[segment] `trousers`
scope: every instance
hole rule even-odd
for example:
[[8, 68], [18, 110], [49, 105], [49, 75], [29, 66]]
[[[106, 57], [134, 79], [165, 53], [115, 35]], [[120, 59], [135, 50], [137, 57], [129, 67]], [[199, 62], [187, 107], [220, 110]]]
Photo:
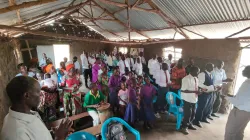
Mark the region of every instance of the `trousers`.
[[184, 112], [184, 116], [182, 124], [183, 128], [187, 128], [188, 126], [192, 125], [192, 123], [195, 117], [196, 109], [196, 104], [194, 103], [187, 102], [183, 100], [184, 104], [183, 109]]
[[219, 110], [221, 105], [222, 99], [220, 95], [221, 95], [221, 91], [218, 91], [214, 93], [214, 101], [215, 99], [213, 106], [213, 112], [211, 113], [217, 113]]
[[207, 118], [212, 111], [212, 97], [213, 97], [212, 93], [202, 93], [202, 94], [198, 96], [198, 106], [196, 111], [195, 120], [193, 120], [197, 123]]
[[88, 111], [89, 115], [92, 117], [93, 121], [93, 126], [95, 126], [99, 125], [100, 121], [99, 116], [97, 111], [91, 110], [93, 111]]
[[88, 86], [88, 79], [89, 77], [91, 81], [92, 79], [92, 70], [90, 69], [85, 69], [84, 71], [85, 85], [87, 88]]

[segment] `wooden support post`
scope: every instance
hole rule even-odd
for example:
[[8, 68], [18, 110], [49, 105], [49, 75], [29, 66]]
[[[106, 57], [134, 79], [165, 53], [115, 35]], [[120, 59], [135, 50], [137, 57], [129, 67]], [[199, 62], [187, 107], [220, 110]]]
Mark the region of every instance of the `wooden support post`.
[[30, 57], [30, 59], [32, 59], [32, 55], [30, 50], [30, 46], [29, 45], [28, 40], [25, 40], [29, 53]]
[[[106, 11], [106, 12], [110, 17], [114, 18], [117, 22], [119, 24], [127, 28], [128, 28], [130, 27], [126, 26], [128, 25], [122, 22], [118, 19], [111, 13], [107, 10], [102, 7], [97, 3], [94, 1], [92, 2], [95, 3], [96, 6], [105, 11]], [[151, 38], [146, 35], [132, 28], [129, 28], [133, 31], [149, 39], [149, 38]]]
[[37, 1], [25, 2], [21, 4], [17, 5], [15, 5], [3, 8], [0, 9], [0, 14], [5, 13], [12, 11], [17, 10], [24, 8], [26, 8], [39, 5], [52, 2], [57, 1], [55, 0], [39, 0]]
[[129, 0], [126, 1], [127, 5], [127, 17], [128, 31], [128, 40], [131, 41], [131, 37], [130, 30], [131, 26], [130, 25], [130, 18], [129, 9], [130, 11], [129, 4]]

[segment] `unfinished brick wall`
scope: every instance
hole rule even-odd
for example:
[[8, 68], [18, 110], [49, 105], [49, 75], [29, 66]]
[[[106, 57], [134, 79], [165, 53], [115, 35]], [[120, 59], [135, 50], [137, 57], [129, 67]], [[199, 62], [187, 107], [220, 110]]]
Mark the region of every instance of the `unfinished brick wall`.
[[[236, 79], [237, 72], [238, 68], [238, 63], [239, 65], [241, 51], [239, 50], [240, 44], [239, 42], [236, 38], [235, 40], [229, 39], [218, 39], [214, 40], [210, 39], [203, 40], [191, 40], [169, 43], [149, 45], [129, 46], [132, 47], [137, 47], [144, 48], [144, 55], [147, 60], [149, 60], [151, 56], [151, 54], [157, 54], [161, 56], [162, 56], [162, 49], [166, 47], [172, 46], [183, 49], [182, 55], [185, 60], [188, 60], [188, 58], [193, 57], [197, 66], [199, 66], [203, 71], [204, 69], [205, 64], [209, 62], [214, 63], [216, 59], [217, 59], [221, 60], [225, 62], [225, 66], [224, 68], [228, 77], [234, 78]], [[223, 91], [225, 93], [233, 94], [234, 88], [235, 83], [231, 83], [223, 86]], [[227, 100], [223, 99], [223, 101], [220, 112], [225, 113], [227, 113], [229, 109], [229, 104]]]

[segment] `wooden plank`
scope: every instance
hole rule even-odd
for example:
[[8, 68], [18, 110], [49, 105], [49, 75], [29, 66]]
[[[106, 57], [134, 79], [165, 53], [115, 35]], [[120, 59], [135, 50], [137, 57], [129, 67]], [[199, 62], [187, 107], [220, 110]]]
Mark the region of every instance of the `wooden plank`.
[[82, 131], [87, 132], [93, 135], [97, 135], [101, 134], [101, 132], [102, 124], [98, 124], [100, 125], [92, 127], [82, 130]]
[[52, 2], [56, 1], [58, 0], [39, 0], [37, 1], [25, 2], [21, 4], [17, 5], [15, 5], [3, 8], [0, 9], [0, 14], [5, 13], [12, 11], [17, 10], [24, 8], [26, 8], [39, 5]]
[[30, 57], [30, 59], [32, 59], [32, 55], [30, 50], [30, 46], [29, 45], [28, 40], [25, 40], [29, 53]]

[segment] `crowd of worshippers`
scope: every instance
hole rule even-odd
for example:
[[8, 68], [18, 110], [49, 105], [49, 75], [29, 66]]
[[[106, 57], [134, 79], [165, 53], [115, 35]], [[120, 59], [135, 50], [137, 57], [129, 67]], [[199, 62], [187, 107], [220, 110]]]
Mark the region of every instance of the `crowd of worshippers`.
[[[62, 105], [64, 109], [64, 115], [67, 117], [78, 114], [87, 110], [93, 121], [94, 126], [99, 125], [100, 121], [97, 110], [101, 103], [110, 103], [113, 114], [122, 118], [133, 127], [139, 121], [144, 121], [144, 129], [152, 129], [155, 119], [161, 117], [161, 114], [167, 113], [168, 107], [166, 100], [166, 93], [170, 91], [178, 95], [179, 92], [184, 103], [183, 109], [184, 111], [184, 116], [182, 124], [182, 129], [185, 134], [188, 134], [188, 129], [196, 130], [195, 125], [201, 128], [201, 122], [210, 123], [208, 119], [213, 120], [220, 107], [221, 101], [222, 84], [225, 82], [231, 82], [232, 80], [226, 76], [225, 70], [223, 68], [225, 62], [218, 60], [215, 65], [211, 63], [206, 64], [205, 69], [202, 73], [196, 65], [193, 58], [189, 59], [186, 66], [183, 58], [173, 62], [171, 53], [166, 59], [153, 54], [147, 64], [142, 52], [137, 56], [132, 56], [129, 54], [123, 54], [120, 52], [116, 54], [112, 52], [107, 55], [104, 51], [97, 53], [91, 53], [84, 51], [80, 56], [80, 62], [75, 56], [71, 62], [64, 58], [60, 64], [60, 68], [56, 69], [50, 58], [48, 58], [44, 52], [42, 60], [39, 61], [39, 68], [28, 69], [23, 63], [18, 65], [20, 73], [15, 76], [28, 76], [37, 79], [41, 87], [40, 98], [40, 102], [37, 109], [45, 122], [57, 120], [60, 116], [57, 112]], [[87, 93], [83, 93], [80, 88], [84, 82], [85, 86], [91, 90]], [[80, 74], [82, 74], [85, 80], [81, 81]], [[180, 105], [181, 100], [177, 100], [177, 105]], [[156, 103], [153, 101], [157, 95]]]

